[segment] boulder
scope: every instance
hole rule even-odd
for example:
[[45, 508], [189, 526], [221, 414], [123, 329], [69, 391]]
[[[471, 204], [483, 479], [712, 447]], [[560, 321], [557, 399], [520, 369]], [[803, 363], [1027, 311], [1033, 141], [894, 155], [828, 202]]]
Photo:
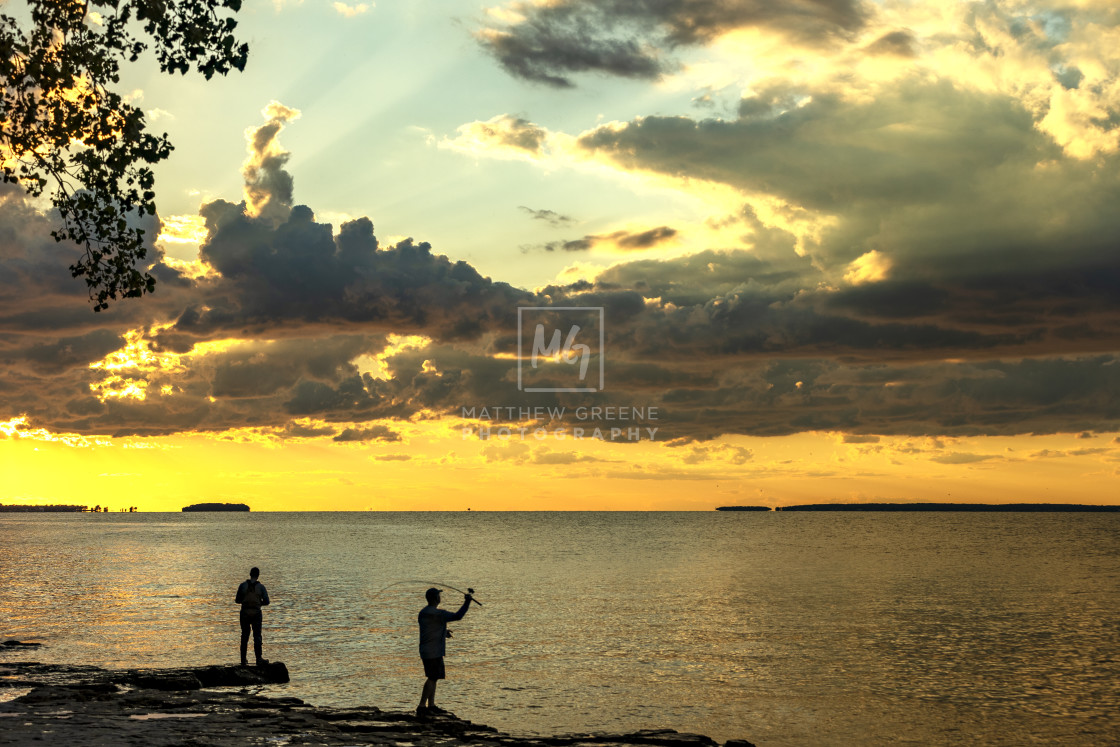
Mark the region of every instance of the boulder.
[[270, 662], [261, 666], [213, 665], [204, 667], [138, 670], [124, 670], [121, 684], [130, 684], [137, 687], [162, 690], [195, 689], [214, 687], [235, 687], [268, 684], [281, 684], [291, 681], [284, 662]]

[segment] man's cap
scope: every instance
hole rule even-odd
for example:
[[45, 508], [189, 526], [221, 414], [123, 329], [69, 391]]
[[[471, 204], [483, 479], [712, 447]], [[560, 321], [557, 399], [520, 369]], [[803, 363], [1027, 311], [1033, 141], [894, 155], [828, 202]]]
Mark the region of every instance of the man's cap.
[[433, 587], [428, 589], [425, 593], [426, 599], [429, 601], [431, 601], [435, 598], [440, 596], [441, 590], [437, 588]]

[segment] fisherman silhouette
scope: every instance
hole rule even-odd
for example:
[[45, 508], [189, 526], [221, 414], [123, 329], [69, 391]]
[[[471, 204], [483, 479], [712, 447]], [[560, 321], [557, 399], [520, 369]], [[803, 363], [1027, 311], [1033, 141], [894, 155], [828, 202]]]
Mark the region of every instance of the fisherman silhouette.
[[423, 687], [421, 699], [416, 711], [418, 717], [422, 718], [433, 713], [449, 713], [435, 705], [434, 698], [438, 681], [445, 678], [445, 669], [443, 659], [445, 652], [445, 640], [451, 636], [446, 623], [462, 619], [474, 598], [469, 594], [464, 594], [464, 603], [457, 612], [438, 609], [441, 599], [441, 591], [436, 588], [429, 588], [425, 594], [428, 605], [421, 610], [418, 616], [419, 630], [419, 651], [427, 678]]
[[250, 578], [240, 584], [236, 592], [235, 603], [241, 604], [240, 619], [241, 634], [240, 643], [240, 660], [242, 666], [247, 666], [247, 644], [251, 629], [254, 639], [254, 649], [256, 665], [260, 666], [269, 663], [262, 655], [262, 607], [271, 603], [265, 586], [257, 580], [260, 572], [256, 566], [250, 570]]

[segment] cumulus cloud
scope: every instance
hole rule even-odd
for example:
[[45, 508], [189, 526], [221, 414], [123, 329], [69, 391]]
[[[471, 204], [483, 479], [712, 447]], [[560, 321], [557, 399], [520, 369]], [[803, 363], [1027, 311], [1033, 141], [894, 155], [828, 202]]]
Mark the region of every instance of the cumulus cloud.
[[279, 146], [278, 137], [285, 124], [299, 117], [299, 111], [273, 101], [261, 112], [267, 120], [266, 124], [246, 131], [249, 156], [242, 169], [245, 182], [245, 197], [246, 211], [249, 216], [275, 222], [283, 220], [291, 207], [293, 191], [293, 178], [283, 169], [291, 155]]
[[159, 332], [157, 345], [182, 353], [201, 340], [249, 333], [291, 336], [313, 333], [328, 327], [422, 332], [441, 339], [476, 336], [487, 329], [511, 325], [518, 301], [530, 295], [482, 276], [469, 265], [434, 253], [429, 243], [405, 239], [392, 246], [382, 248], [367, 217], [344, 222], [335, 235], [332, 225], [318, 222], [310, 207], [292, 204], [293, 177], [284, 169], [288, 156], [276, 140], [284, 124], [299, 113], [273, 101], [264, 112], [269, 122], [249, 132], [249, 157], [243, 170], [246, 180], [245, 199], [240, 205], [219, 199], [200, 208], [208, 234], [200, 249], [200, 259], [216, 273], [193, 281], [193, 301], [179, 312], [172, 326]]
[[548, 130], [523, 118], [502, 113], [486, 121], [476, 121], [460, 126], [454, 139], [444, 141], [441, 145], [468, 153], [484, 153], [488, 155], [502, 154], [506, 157], [515, 158], [531, 158], [540, 157], [545, 154], [549, 136]]

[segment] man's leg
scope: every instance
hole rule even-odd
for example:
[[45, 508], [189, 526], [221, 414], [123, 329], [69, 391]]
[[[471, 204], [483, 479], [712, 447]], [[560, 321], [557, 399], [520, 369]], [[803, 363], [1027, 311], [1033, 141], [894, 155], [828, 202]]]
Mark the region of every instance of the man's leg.
[[243, 666], [247, 665], [247, 645], [250, 633], [251, 626], [250, 621], [245, 614], [241, 614], [240, 619], [241, 634], [240, 641], [240, 661]]
[[438, 680], [429, 677], [426, 680], [422, 690], [422, 695], [419, 708], [435, 708], [434, 697]]
[[254, 652], [257, 665], [268, 662], [263, 657], [262, 653], [263, 649], [262, 623], [263, 615], [259, 612], [253, 617], [252, 624], [252, 629], [254, 641]]

